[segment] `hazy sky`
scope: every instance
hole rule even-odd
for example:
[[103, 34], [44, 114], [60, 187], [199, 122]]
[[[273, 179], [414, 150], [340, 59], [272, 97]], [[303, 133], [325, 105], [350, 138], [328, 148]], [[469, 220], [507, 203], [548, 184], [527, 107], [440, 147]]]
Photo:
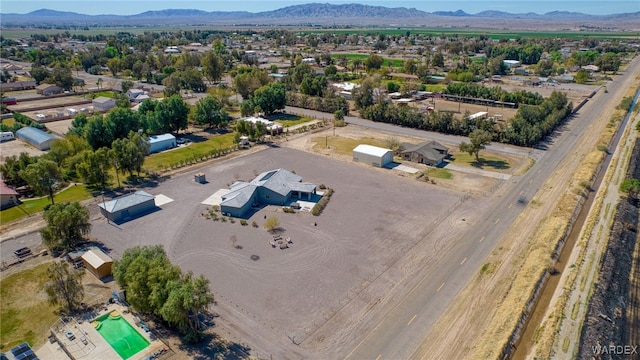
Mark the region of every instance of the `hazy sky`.
[[235, 1], [225, 0], [194, 1], [158, 0], [131, 0], [127, 1], [91, 0], [43, 1], [39, 0], [0, 0], [0, 13], [26, 13], [43, 8], [87, 14], [108, 14], [127, 15], [140, 13], [149, 10], [176, 9], [196, 9], [208, 11], [232, 11], [236, 10], [254, 12], [272, 10], [286, 6], [307, 3], [327, 3], [338, 4], [355, 3], [393, 7], [401, 7], [414, 8], [428, 12], [439, 11], [454, 11], [460, 9], [468, 13], [473, 14], [486, 10], [497, 10], [514, 13], [534, 12], [540, 14], [552, 11], [572, 11], [598, 15], [636, 12], [640, 11], [640, 0], [624, 1], [610, 1], [606, 0], [594, 1], [568, 0], [555, 1], [547, 0], [503, 0], [497, 1], [475, 0], [458, 1], [426, 0], [419, 1], [411, 0], [404, 1], [394, 0], [363, 0], [359, 1], [329, 0], [275, 0], [255, 1], [239, 0]]

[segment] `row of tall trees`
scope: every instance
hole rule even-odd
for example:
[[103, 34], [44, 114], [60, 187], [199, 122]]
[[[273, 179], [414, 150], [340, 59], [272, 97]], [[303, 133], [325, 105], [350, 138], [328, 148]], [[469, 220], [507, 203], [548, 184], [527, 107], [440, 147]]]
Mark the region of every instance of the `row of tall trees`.
[[489, 132], [493, 140], [516, 145], [527, 146], [533, 146], [554, 131], [556, 127], [572, 113], [572, 104], [568, 100], [565, 94], [558, 92], [553, 92], [551, 96], [538, 105], [522, 105], [514, 118], [510, 120], [509, 124], [504, 126], [496, 126], [491, 119], [470, 119], [468, 112], [461, 117], [456, 117], [450, 112], [435, 111], [424, 114], [414, 107], [399, 107], [392, 103], [384, 101], [377, 101], [360, 109], [361, 117], [375, 121], [395, 124], [408, 127], [457, 135], [468, 136], [475, 130], [481, 130]]

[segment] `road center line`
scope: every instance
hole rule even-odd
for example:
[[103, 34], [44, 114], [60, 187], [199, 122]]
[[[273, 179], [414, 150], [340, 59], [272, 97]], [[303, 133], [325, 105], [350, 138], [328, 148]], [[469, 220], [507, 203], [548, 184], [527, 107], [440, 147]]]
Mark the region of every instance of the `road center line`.
[[481, 242], [486, 238], [484, 236], [480, 238], [479, 242]]
[[513, 203], [512, 203], [507, 207], [510, 208], [513, 206]]
[[382, 356], [382, 354], [379, 354], [376, 358], [375, 360], [380, 360]]
[[438, 292], [442, 289], [445, 284], [446, 283], [442, 283], [439, 287], [436, 292]]
[[463, 264], [466, 262], [467, 258], [465, 257], [461, 262], [460, 264], [462, 265]]
[[414, 320], [417, 316], [417, 314], [413, 316], [407, 324], [408, 325], [410, 325]]
[[496, 225], [500, 220], [498, 217], [495, 222]]

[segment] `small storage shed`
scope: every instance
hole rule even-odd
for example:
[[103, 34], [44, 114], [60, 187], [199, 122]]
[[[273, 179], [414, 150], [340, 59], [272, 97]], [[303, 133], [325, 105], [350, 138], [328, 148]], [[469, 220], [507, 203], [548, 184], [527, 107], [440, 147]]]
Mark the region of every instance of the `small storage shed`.
[[101, 214], [110, 220], [115, 222], [119, 222], [151, 211], [156, 208], [154, 196], [142, 190], [127, 194], [108, 201], [99, 203]]
[[393, 160], [393, 151], [389, 149], [363, 144], [359, 144], [353, 151], [353, 161], [357, 162], [361, 162], [377, 167], [383, 167], [392, 162]]
[[24, 127], [16, 131], [16, 137], [30, 144], [43, 151], [50, 149], [51, 143], [57, 139], [53, 136], [41, 130], [31, 127]]
[[93, 247], [86, 251], [81, 257], [85, 268], [95, 276], [99, 279], [101, 279], [111, 275], [112, 269], [113, 259], [106, 254], [98, 248]]
[[93, 106], [95, 111], [107, 111], [111, 109], [116, 107], [116, 100], [111, 98], [101, 96], [93, 100], [92, 103]]
[[166, 133], [168, 134], [156, 135], [149, 137], [148, 142], [150, 146], [148, 151], [151, 153], [159, 152], [167, 149], [176, 147], [176, 140], [175, 136], [171, 135], [172, 134]]

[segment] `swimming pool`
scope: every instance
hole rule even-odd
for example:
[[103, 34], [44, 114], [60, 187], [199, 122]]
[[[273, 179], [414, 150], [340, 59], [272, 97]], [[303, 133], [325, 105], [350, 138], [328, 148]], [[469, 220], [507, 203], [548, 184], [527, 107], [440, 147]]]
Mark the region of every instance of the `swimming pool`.
[[134, 329], [116, 310], [112, 312], [101, 316], [93, 322], [94, 327], [116, 352], [125, 360], [129, 358], [145, 348], [149, 346], [150, 342]]

